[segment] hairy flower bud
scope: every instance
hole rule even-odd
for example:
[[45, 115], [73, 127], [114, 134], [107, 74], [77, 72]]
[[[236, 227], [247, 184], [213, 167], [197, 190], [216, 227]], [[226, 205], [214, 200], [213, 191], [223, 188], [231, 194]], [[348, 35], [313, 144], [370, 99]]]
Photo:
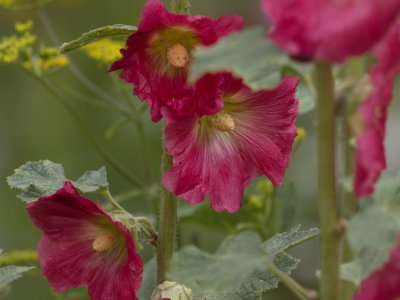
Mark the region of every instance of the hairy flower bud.
[[183, 285], [175, 282], [165, 281], [156, 288], [152, 294], [151, 299], [152, 300], [157, 300], [165, 298], [172, 300], [193, 300], [193, 296], [192, 291]]

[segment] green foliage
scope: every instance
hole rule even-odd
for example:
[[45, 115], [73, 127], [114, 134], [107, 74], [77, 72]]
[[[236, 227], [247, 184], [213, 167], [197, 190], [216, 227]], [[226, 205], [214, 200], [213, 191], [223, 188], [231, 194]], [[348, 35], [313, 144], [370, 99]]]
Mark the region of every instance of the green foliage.
[[376, 191], [372, 198], [363, 199], [360, 204], [360, 209], [351, 219], [347, 228], [347, 237], [352, 249], [356, 254], [356, 258], [352, 261], [341, 266], [341, 277], [345, 280], [351, 281], [358, 284], [374, 270], [380, 268], [387, 260], [389, 256], [389, 249], [395, 245], [400, 231], [400, 205], [399, 201], [400, 182], [399, 177], [383, 176], [376, 186]]
[[193, 82], [207, 72], [220, 71], [231, 71], [237, 76], [243, 78], [244, 82], [254, 89], [268, 89], [276, 87], [279, 83], [281, 79], [281, 69], [282, 65], [287, 64], [289, 59], [285, 54], [277, 48], [266, 38], [266, 34], [262, 28], [258, 27], [254, 27], [231, 35], [223, 39], [213, 46], [194, 51], [194, 59], [191, 65], [191, 71], [190, 78]]
[[[9, 284], [14, 281], [22, 277], [22, 275], [21, 274], [34, 268], [35, 267], [23, 267], [11, 265], [4, 267], [0, 268], [0, 290], [4, 288]], [[0, 254], [2, 253], [2, 249], [0, 249]]]
[[143, 279], [142, 282], [141, 287], [138, 293], [138, 298], [141, 299], [150, 299], [150, 297], [157, 285], [156, 280], [157, 275], [156, 277], [157, 268], [155, 259], [153, 259], [146, 263], [144, 267]]
[[[23, 192], [17, 197], [28, 203], [36, 200], [41, 197], [53, 194], [62, 187], [64, 181], [69, 180], [65, 177], [63, 168], [60, 164], [54, 163], [48, 160], [41, 160], [43, 161], [32, 162], [28, 162], [15, 170], [13, 174], [6, 179], [11, 188], [21, 189]], [[106, 172], [105, 168], [101, 167], [98, 171], [88, 171], [75, 182], [72, 181], [76, 188], [84, 193], [100, 191], [108, 187]]]
[[129, 25], [116, 24], [114, 25], [109, 25], [94, 29], [88, 32], [84, 33], [78, 38], [69, 42], [63, 43], [60, 48], [60, 53], [64, 53], [69, 52], [75, 50], [95, 41], [99, 40], [103, 38], [122, 35], [129, 35], [135, 33], [137, 29], [137, 27]]
[[264, 243], [263, 242], [262, 247], [268, 255], [275, 255], [292, 247], [296, 245], [312, 238], [319, 234], [319, 230], [316, 228], [312, 228], [308, 230], [303, 231], [299, 230], [301, 225], [299, 225], [287, 232], [277, 234]]
[[[184, 284], [193, 290], [196, 298], [205, 297], [209, 300], [240, 300], [257, 300], [263, 292], [277, 287], [279, 280], [275, 273], [270, 270], [269, 266], [275, 266], [281, 273], [288, 274], [298, 265], [299, 261], [282, 251], [317, 234], [317, 230], [300, 231], [296, 228], [288, 233], [276, 236], [262, 244], [259, 235], [253, 231], [244, 231], [234, 236], [228, 237], [222, 244], [215, 254], [210, 254], [193, 246], [183, 247], [175, 256], [173, 262], [173, 268], [170, 276], [173, 280]], [[266, 251], [274, 250], [270, 253]]]
[[379, 268], [386, 262], [389, 257], [387, 249], [372, 249], [366, 249], [360, 252], [358, 256], [352, 261], [341, 266], [341, 278], [345, 280], [353, 282], [357, 285], [365, 278], [374, 270]]

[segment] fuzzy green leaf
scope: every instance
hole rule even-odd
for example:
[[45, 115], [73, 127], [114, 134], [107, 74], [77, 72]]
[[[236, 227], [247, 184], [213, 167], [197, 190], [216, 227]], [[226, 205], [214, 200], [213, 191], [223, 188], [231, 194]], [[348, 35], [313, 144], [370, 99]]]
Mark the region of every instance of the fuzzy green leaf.
[[387, 261], [389, 257], [387, 249], [376, 249], [370, 248], [360, 252], [358, 256], [352, 261], [341, 266], [341, 278], [345, 280], [350, 281], [358, 285], [364, 279], [374, 270], [379, 268]]
[[[276, 250], [271, 254], [266, 254], [261, 245], [261, 240], [258, 234], [252, 231], [244, 231], [225, 240], [215, 254], [210, 254], [192, 246], [182, 248], [175, 256], [173, 260], [173, 267], [170, 277], [174, 280], [182, 283], [193, 290], [195, 297], [200, 298], [205, 297], [209, 300], [258, 300], [261, 294], [267, 290], [277, 287], [279, 280], [277, 276], [268, 269], [268, 266], [272, 264], [282, 272], [288, 274], [297, 266], [300, 261], [281, 251]], [[294, 234], [290, 235], [287, 245], [294, 245], [311, 237], [315, 236], [315, 232], [309, 231], [308, 234], [296, 231], [298, 238], [293, 238]], [[283, 250], [290, 246], [278, 247]], [[272, 241], [277, 240], [274, 237]]]
[[136, 32], [137, 28], [136, 26], [117, 24], [113, 25], [109, 25], [94, 29], [88, 32], [84, 33], [78, 38], [69, 42], [63, 43], [59, 49], [60, 53], [64, 53], [69, 52], [75, 50], [95, 41], [99, 40], [103, 38], [116, 36], [123, 35], [128, 35], [132, 34]]
[[8, 266], [0, 268], [0, 289], [4, 288], [7, 285], [15, 280], [16, 280], [23, 276], [21, 274], [34, 268], [35, 267], [31, 267], [11, 266]]
[[313, 228], [304, 231], [300, 231], [300, 225], [291, 229], [290, 231], [278, 234], [277, 234], [261, 245], [266, 254], [273, 256], [294, 246], [307, 240], [317, 236], [319, 234], [319, 230], [317, 228]]
[[36, 200], [37, 198], [52, 194], [62, 187], [63, 182], [66, 180], [63, 167], [59, 164], [54, 163], [48, 160], [44, 160], [36, 162], [29, 162], [16, 169], [12, 175], [7, 178], [7, 182], [12, 188], [16, 188], [25, 191], [17, 197], [24, 201], [29, 202]]
[[244, 82], [254, 89], [270, 89], [276, 87], [279, 83], [281, 79], [281, 66], [288, 63], [288, 57], [268, 40], [264, 31], [261, 27], [254, 27], [231, 35], [223, 39], [213, 46], [199, 49], [195, 51], [193, 55], [194, 59], [191, 65], [190, 80], [194, 81], [207, 72], [226, 71], [231, 71], [237, 76], [243, 78]]
[[85, 173], [77, 180], [73, 183], [75, 187], [79, 189], [81, 192], [85, 193], [96, 192], [102, 190], [107, 189], [109, 184], [107, 180], [107, 176], [105, 167], [101, 167], [100, 169], [93, 171], [88, 171]]

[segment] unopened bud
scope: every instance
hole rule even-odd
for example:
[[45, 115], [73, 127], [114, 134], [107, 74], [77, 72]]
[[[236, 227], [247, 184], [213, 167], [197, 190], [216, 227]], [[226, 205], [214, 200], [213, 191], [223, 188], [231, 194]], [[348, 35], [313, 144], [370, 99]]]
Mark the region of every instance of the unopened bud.
[[151, 296], [151, 300], [167, 299], [174, 300], [193, 300], [193, 296], [192, 291], [183, 285], [175, 282], [165, 281], [157, 287], [154, 291]]
[[261, 210], [263, 206], [263, 202], [261, 197], [257, 195], [250, 195], [249, 200], [250, 205], [252, 209], [258, 211], [256, 210]]
[[274, 190], [274, 187], [271, 181], [267, 180], [260, 180], [257, 185], [257, 191], [266, 195], [267, 196], [273, 195], [272, 194]]

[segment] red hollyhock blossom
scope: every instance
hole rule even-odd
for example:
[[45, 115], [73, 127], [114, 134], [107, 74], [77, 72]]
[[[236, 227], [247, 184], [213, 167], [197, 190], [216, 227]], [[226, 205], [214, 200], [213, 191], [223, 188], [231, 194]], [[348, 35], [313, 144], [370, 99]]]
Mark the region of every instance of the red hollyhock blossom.
[[370, 70], [370, 80], [373, 86], [373, 90], [368, 98], [360, 107], [359, 111], [363, 121], [363, 129], [357, 140], [356, 162], [355, 191], [356, 196], [366, 196], [372, 194], [374, 190], [374, 185], [382, 172], [386, 167], [385, 150], [384, 145], [385, 131], [385, 127], [387, 116], [387, 109], [393, 96], [394, 81], [396, 74], [400, 72], [400, 57], [399, 53], [400, 45], [400, 19], [373, 51], [378, 63]]
[[398, 245], [391, 250], [390, 257], [389, 261], [385, 263], [383, 267], [375, 271], [369, 275], [366, 279], [362, 281], [358, 292], [354, 295], [353, 300], [395, 300], [399, 299], [400, 295], [400, 245]]
[[348, 56], [366, 53], [382, 38], [400, 11], [400, 1], [396, 0], [262, 0], [262, 7], [264, 11], [270, 18], [274, 27], [272, 32], [269, 36], [281, 47], [294, 56], [304, 59], [312, 59], [327, 60], [335, 62], [343, 62]]
[[[215, 21], [203, 16], [197, 16], [181, 15], [170, 13], [159, 0], [148, 0], [144, 8], [137, 32], [131, 35], [127, 41], [126, 50], [121, 50], [123, 57], [112, 65], [111, 70], [124, 69], [119, 76], [126, 81], [135, 85], [134, 92], [142, 101], [146, 101], [151, 107], [152, 121], [159, 121], [162, 117], [161, 108], [165, 107], [179, 115], [191, 115], [196, 109], [196, 105], [193, 101], [193, 89], [187, 82], [188, 65], [191, 58], [191, 52], [195, 47], [211, 45], [216, 42], [222, 37], [236, 30], [240, 30], [243, 25], [243, 19], [238, 16], [224, 16]], [[213, 90], [208, 92], [210, 96], [219, 91]]]
[[114, 220], [97, 205], [89, 200], [78, 195], [73, 186], [70, 182], [65, 182], [64, 187], [51, 196], [43, 197], [34, 202], [29, 203], [26, 207], [31, 218], [37, 227], [44, 232], [38, 247], [39, 260], [43, 268], [43, 275], [47, 277], [50, 285], [55, 291], [60, 292], [82, 285], [88, 288], [89, 295], [94, 300], [131, 300], [138, 299], [135, 293], [141, 285], [143, 266], [142, 260], [135, 250], [134, 242], [128, 229], [121, 223]]
[[220, 101], [222, 109], [217, 114], [183, 118], [172, 120], [167, 117], [166, 136], [166, 144], [169, 154], [173, 156], [173, 167], [163, 177], [163, 183], [168, 190], [191, 203], [196, 204], [203, 201], [206, 195], [210, 195], [211, 206], [214, 210], [234, 212], [240, 209], [244, 188], [252, 178], [264, 173], [276, 186], [281, 184], [291, 153], [293, 141], [297, 133], [294, 122], [298, 112], [298, 103], [295, 97], [296, 88], [299, 81], [297, 78], [285, 78], [277, 89], [253, 92], [239, 79], [233, 78], [231, 74], [225, 73], [221, 75], [206, 75], [221, 80], [221, 89], [222, 93]]

